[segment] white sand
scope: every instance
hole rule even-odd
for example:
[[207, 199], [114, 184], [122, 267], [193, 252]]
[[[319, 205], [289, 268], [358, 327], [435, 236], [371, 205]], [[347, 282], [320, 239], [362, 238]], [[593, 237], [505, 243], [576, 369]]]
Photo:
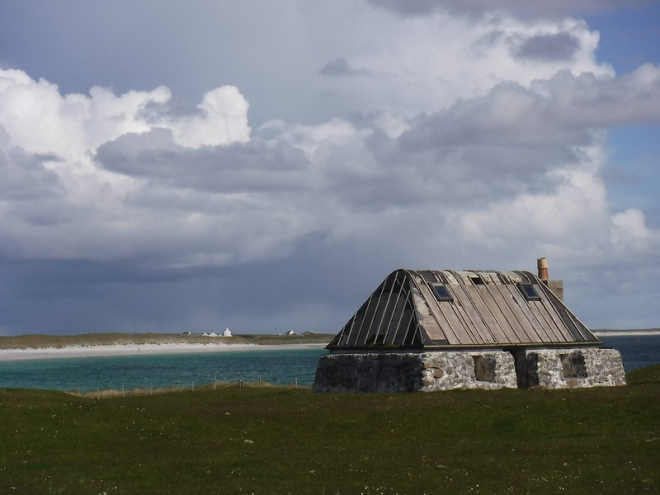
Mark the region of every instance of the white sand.
[[618, 337], [621, 336], [655, 336], [660, 335], [660, 330], [616, 330], [614, 331], [594, 331], [593, 333], [597, 336], [601, 337], [614, 336]]
[[0, 349], [0, 362], [41, 359], [70, 358], [120, 356], [193, 353], [274, 350], [286, 350], [310, 348], [323, 348], [327, 344], [294, 344], [272, 345], [238, 344], [198, 344], [170, 343], [172, 344], [114, 345], [82, 346], [75, 346], [59, 348], [25, 349]]
[[[273, 345], [213, 343], [203, 344], [169, 343], [171, 344], [115, 345], [81, 346], [75, 346], [59, 348], [23, 349], [0, 349], [0, 362], [40, 359], [70, 358], [141, 355], [174, 354], [260, 350], [284, 350], [310, 348], [323, 348], [327, 344], [291, 344]], [[619, 331], [593, 332], [597, 336], [605, 337], [660, 335], [660, 331], [647, 331], [623, 330]]]

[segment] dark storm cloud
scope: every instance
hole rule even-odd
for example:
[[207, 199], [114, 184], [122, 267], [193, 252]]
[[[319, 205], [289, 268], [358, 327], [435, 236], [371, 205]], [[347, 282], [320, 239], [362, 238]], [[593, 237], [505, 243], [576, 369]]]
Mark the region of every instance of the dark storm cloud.
[[403, 146], [411, 150], [429, 147], [444, 146], [493, 146], [517, 148], [521, 147], [582, 146], [590, 144], [591, 138], [587, 128], [563, 128], [553, 110], [553, 101], [518, 85], [508, 83], [498, 85], [485, 96], [471, 100], [461, 100], [445, 110], [421, 116], [415, 122], [414, 126], [402, 136], [401, 141]]
[[2, 179], [0, 183], [0, 199], [7, 201], [30, 200], [38, 200], [62, 195], [64, 190], [57, 175], [44, 166], [44, 161], [59, 162], [60, 158], [53, 154], [31, 154], [18, 147], [13, 147], [3, 150], [0, 145], [0, 175]]
[[563, 61], [570, 60], [580, 48], [580, 43], [579, 39], [569, 33], [559, 33], [555, 34], [543, 34], [534, 36], [526, 39], [520, 44], [512, 50], [514, 56], [519, 58], [535, 60], [545, 62]]
[[176, 187], [190, 188], [213, 192], [232, 192], [265, 190], [298, 189], [302, 187], [300, 174], [305, 170], [306, 160], [302, 152], [283, 143], [270, 144], [255, 138], [246, 143], [237, 143], [225, 146], [203, 147], [196, 149], [186, 148], [175, 144], [170, 130], [156, 129], [148, 133], [124, 135], [99, 147], [96, 158], [104, 168], [127, 175], [162, 181]]
[[534, 82], [532, 86], [536, 92], [547, 94], [548, 101], [552, 102], [552, 118], [556, 123], [556, 127], [565, 126], [573, 129], [584, 128], [606, 128], [643, 122], [656, 123], [660, 122], [660, 67], [652, 64], [646, 64], [633, 71], [615, 78], [611, 77], [598, 77], [591, 73], [584, 73], [576, 76], [565, 70], [559, 72], [548, 80]]
[[656, 122], [660, 121], [660, 68], [648, 64], [635, 71], [617, 78], [600, 78], [588, 73], [575, 76], [567, 71], [561, 71], [548, 80], [533, 82], [531, 89], [512, 83], [499, 83], [483, 97], [458, 101], [446, 109], [418, 117], [411, 128], [401, 138], [402, 147], [412, 150], [451, 144], [455, 146], [470, 145], [509, 146], [515, 147], [586, 146], [594, 143], [593, 130], [628, 124], [634, 120]]
[[[140, 265], [127, 262], [94, 263], [78, 261], [59, 262], [55, 261], [41, 262], [0, 264], [0, 307], [3, 324], [20, 332], [31, 333], [39, 332], [74, 334], [86, 332], [150, 332], [217, 331], [228, 326], [236, 333], [263, 333], [282, 332], [292, 329], [298, 332], [310, 331], [334, 333], [350, 318], [356, 307], [394, 266], [402, 263], [402, 259], [390, 254], [373, 259], [369, 266], [363, 266], [359, 260], [372, 255], [370, 245], [359, 240], [330, 242], [322, 236], [308, 236], [301, 239], [292, 255], [276, 262], [229, 266], [221, 269], [198, 269], [145, 271]], [[255, 312], [255, 294], [260, 298]], [[359, 269], [361, 276], [357, 279], [353, 276]], [[32, 311], [36, 304], [40, 311]]]
[[327, 76], [369, 76], [374, 75], [367, 69], [356, 68], [352, 67], [344, 58], [338, 58], [329, 62], [318, 72], [321, 74]]

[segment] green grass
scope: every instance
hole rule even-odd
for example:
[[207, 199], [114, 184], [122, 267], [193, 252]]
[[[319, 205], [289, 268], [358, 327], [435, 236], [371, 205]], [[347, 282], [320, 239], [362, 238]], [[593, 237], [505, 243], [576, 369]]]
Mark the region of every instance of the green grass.
[[631, 372], [628, 387], [561, 390], [456, 391], [422, 394], [315, 394], [306, 389], [280, 388], [225, 388], [97, 400], [48, 391], [0, 389], [0, 493], [133, 494], [300, 494], [577, 493], [660, 493], [660, 365]]
[[291, 336], [285, 335], [261, 334], [244, 334], [236, 335], [230, 338], [220, 337], [205, 337], [197, 335], [147, 333], [127, 334], [123, 333], [90, 333], [86, 334], [57, 336], [53, 335], [38, 335], [0, 336], [0, 349], [59, 348], [70, 346], [87, 346], [125, 344], [137, 345], [152, 344], [183, 343], [193, 343], [254, 344], [271, 345], [288, 344], [328, 343], [334, 335], [309, 333]]

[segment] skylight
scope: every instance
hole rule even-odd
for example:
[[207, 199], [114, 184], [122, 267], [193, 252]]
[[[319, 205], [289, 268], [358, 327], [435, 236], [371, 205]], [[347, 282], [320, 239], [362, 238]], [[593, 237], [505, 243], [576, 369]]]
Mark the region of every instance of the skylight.
[[438, 301], [453, 301], [453, 297], [446, 286], [442, 284], [432, 284], [431, 286], [433, 287], [435, 296]]
[[521, 283], [519, 286], [520, 290], [528, 301], [540, 301], [541, 299], [534, 285], [530, 284]]

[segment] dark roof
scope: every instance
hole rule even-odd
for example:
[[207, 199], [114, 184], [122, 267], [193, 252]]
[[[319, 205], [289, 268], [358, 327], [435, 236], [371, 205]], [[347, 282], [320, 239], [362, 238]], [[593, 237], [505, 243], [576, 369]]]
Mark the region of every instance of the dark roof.
[[539, 345], [546, 346], [583, 344], [600, 345], [599, 341], [543, 282], [530, 272], [423, 270], [401, 270], [391, 273], [371, 295], [328, 346], [329, 349], [355, 348], [426, 348], [462, 346], [467, 347], [498, 347]]

